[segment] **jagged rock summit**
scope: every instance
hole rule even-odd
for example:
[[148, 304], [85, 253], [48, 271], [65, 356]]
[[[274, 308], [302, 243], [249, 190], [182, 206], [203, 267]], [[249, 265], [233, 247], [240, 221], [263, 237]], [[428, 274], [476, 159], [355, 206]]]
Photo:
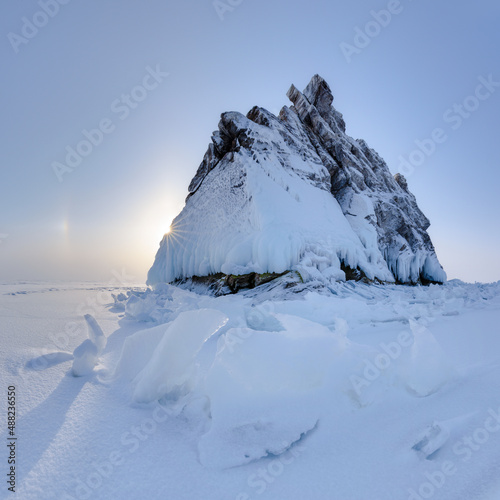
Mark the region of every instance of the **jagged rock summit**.
[[393, 176], [383, 159], [362, 140], [355, 140], [346, 135], [344, 117], [332, 106], [333, 95], [325, 80], [316, 74], [302, 93], [292, 85], [287, 94], [293, 105], [282, 109], [278, 117], [263, 108], [255, 107], [245, 116], [237, 112], [224, 113], [201, 164], [190, 185], [185, 207], [172, 223], [171, 230], [162, 240], [154, 263], [148, 274], [148, 284], [169, 283], [179, 279], [217, 275], [237, 280], [238, 276], [251, 275], [254, 285], [265, 272], [269, 277], [293, 270], [301, 281], [329, 281], [349, 278], [413, 284], [446, 281], [446, 275], [438, 260], [427, 230], [430, 224], [419, 208], [402, 175]]

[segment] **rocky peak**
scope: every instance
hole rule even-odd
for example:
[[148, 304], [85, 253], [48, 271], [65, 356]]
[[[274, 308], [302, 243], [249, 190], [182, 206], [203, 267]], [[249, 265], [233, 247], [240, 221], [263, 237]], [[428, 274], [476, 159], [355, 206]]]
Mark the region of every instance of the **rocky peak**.
[[293, 105], [282, 109], [278, 117], [257, 105], [245, 116], [237, 112], [224, 112], [201, 164], [190, 185], [186, 207], [176, 220], [176, 227], [183, 227], [176, 240], [166, 235], [149, 275], [150, 284], [184, 278], [217, 274], [238, 275], [253, 273], [282, 273], [288, 270], [298, 270], [303, 279], [328, 280], [355, 276], [402, 283], [443, 282], [446, 276], [439, 263], [427, 230], [429, 221], [420, 210], [405, 178], [400, 174], [393, 176], [384, 160], [362, 140], [355, 140], [346, 135], [344, 117], [334, 108], [332, 91], [324, 79], [316, 74], [302, 93], [292, 84], [287, 94]]
[[327, 82], [323, 78], [316, 74], [311, 80], [303, 92], [303, 94], [310, 103], [317, 108], [317, 109], [322, 117], [329, 114], [331, 110], [331, 106], [334, 99], [332, 92]]

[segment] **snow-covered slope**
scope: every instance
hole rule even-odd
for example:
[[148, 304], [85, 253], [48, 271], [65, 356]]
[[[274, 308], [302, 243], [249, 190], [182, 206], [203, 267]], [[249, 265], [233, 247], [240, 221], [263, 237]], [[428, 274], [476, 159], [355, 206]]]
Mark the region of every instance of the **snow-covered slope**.
[[148, 284], [154, 285], [182, 278], [215, 274], [240, 275], [251, 273], [281, 273], [288, 270], [297, 270], [304, 281], [312, 279], [330, 281], [346, 279], [343, 269], [357, 270], [368, 278], [389, 282], [415, 283], [421, 281], [444, 282], [446, 276], [439, 263], [427, 232], [429, 222], [419, 209], [402, 176], [393, 177], [384, 161], [362, 141], [356, 141], [346, 135], [342, 115], [331, 106], [333, 96], [325, 81], [316, 75], [302, 94], [293, 85], [287, 94], [294, 105], [283, 108], [278, 118], [263, 108], [254, 107], [246, 116], [236, 112], [224, 113], [203, 161], [190, 185], [185, 208], [173, 222], [170, 231], [164, 238], [148, 276]]

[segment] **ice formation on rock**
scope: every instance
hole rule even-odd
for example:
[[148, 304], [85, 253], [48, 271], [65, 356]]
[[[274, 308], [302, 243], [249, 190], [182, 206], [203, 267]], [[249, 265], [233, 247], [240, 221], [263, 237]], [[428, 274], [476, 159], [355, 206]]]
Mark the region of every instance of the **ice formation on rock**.
[[327, 83], [316, 74], [302, 94], [292, 85], [287, 94], [294, 106], [282, 108], [278, 118], [263, 108], [255, 107], [245, 116], [236, 112], [224, 113], [203, 160], [190, 185], [185, 207], [172, 223], [171, 231], [163, 239], [148, 277], [148, 284], [168, 283], [179, 279], [222, 274], [231, 276], [296, 271], [302, 281], [317, 280], [325, 282], [350, 278], [406, 283], [444, 282], [446, 278], [427, 231], [430, 223], [420, 210], [402, 175], [393, 176], [383, 159], [362, 140], [355, 140], [346, 135], [343, 117], [332, 105], [333, 95]]

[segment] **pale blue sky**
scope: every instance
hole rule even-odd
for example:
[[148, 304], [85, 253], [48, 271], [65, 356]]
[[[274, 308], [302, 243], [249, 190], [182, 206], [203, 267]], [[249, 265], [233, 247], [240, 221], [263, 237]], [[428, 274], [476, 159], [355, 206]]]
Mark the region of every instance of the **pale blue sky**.
[[[161, 237], [183, 205], [189, 183], [202, 158], [221, 112], [233, 110], [245, 113], [255, 104], [276, 113], [288, 101], [285, 94], [291, 83], [303, 89], [313, 74], [319, 73], [331, 84], [337, 108], [344, 114], [350, 136], [364, 139], [384, 157], [393, 172], [399, 171], [400, 155], [407, 157], [416, 149], [415, 140], [429, 138], [435, 128], [442, 128], [447, 138], [408, 178], [409, 185], [432, 224], [430, 232], [447, 275], [470, 281], [500, 280], [498, 216], [500, 212], [499, 174], [500, 88], [490, 84], [490, 93], [481, 89], [481, 101], [472, 98], [482, 78], [500, 82], [500, 5], [494, 0], [466, 2], [420, 0], [340, 2], [329, 0], [296, 1], [292, 0], [221, 0], [218, 6], [239, 4], [218, 15], [211, 0], [172, 1], [92, 0], [82, 2], [68, 0], [54, 8], [54, 0], [4, 2], [0, 8], [0, 54], [3, 62], [1, 104], [0, 279], [112, 279], [112, 269], [123, 269], [143, 282]], [[96, 128], [104, 119], [109, 131], [80, 164], [59, 182], [51, 164], [65, 162], [67, 145], [74, 148], [84, 139], [82, 131]], [[374, 36], [347, 61], [341, 44], [354, 44], [356, 27]], [[371, 12], [389, 8], [395, 12], [386, 26], [377, 25]], [[150, 90], [136, 90], [126, 112], [120, 100], [142, 81]], [[148, 67], [170, 75], [145, 79]], [[452, 109], [463, 102], [472, 112]], [[31, 31], [24, 19], [41, 26]], [[43, 16], [42, 4], [52, 14]]]

